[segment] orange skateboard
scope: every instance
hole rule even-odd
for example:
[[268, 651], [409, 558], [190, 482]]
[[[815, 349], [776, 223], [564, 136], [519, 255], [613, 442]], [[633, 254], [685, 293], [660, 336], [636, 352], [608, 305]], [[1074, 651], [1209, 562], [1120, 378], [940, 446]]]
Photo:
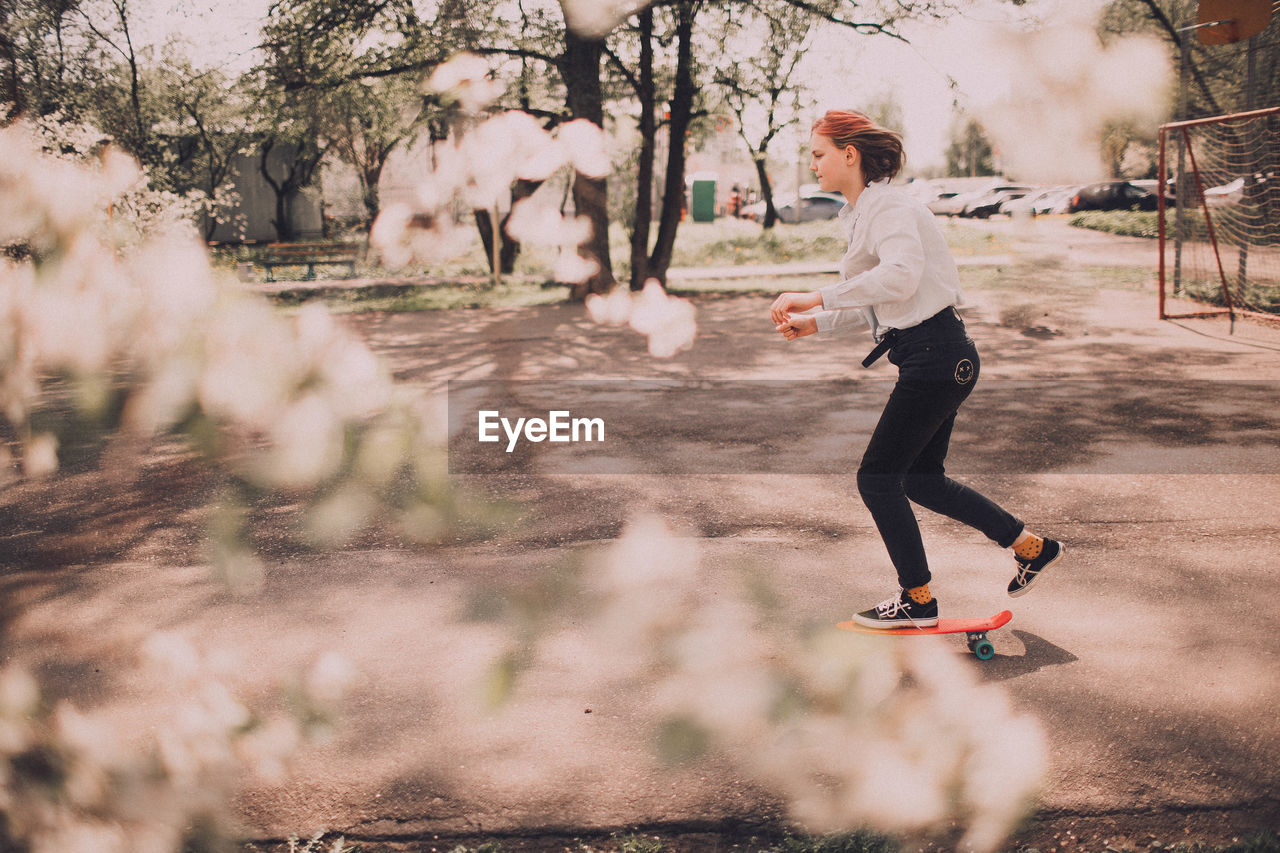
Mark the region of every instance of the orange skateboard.
[[921, 628], [903, 627], [887, 629], [875, 629], [862, 626], [852, 621], [839, 622], [837, 627], [843, 630], [872, 634], [887, 635], [930, 635], [956, 633], [965, 633], [968, 647], [980, 660], [990, 660], [994, 655], [994, 648], [987, 638], [987, 632], [1001, 627], [1011, 621], [1012, 613], [1006, 609], [993, 617], [973, 619], [940, 619], [936, 626]]

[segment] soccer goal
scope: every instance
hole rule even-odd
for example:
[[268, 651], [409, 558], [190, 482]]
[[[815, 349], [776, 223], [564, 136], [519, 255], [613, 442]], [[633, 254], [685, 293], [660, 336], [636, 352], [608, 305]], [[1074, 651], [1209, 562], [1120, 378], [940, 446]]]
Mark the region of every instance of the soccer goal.
[[1211, 316], [1249, 316], [1280, 322], [1280, 107], [1166, 124], [1160, 127], [1158, 181], [1167, 192], [1158, 192], [1159, 276], [1159, 314], [1162, 319]]

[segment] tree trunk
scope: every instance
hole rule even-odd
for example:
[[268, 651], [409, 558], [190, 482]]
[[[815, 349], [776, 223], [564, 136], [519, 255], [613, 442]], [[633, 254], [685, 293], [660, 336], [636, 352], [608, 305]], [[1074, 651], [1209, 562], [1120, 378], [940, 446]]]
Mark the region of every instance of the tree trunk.
[[[604, 39], [584, 39], [566, 27], [564, 52], [559, 61], [559, 67], [566, 86], [567, 96], [566, 101], [572, 118], [588, 119], [602, 128], [604, 113], [601, 79], [601, 63], [604, 47]], [[614, 285], [609, 248], [609, 217], [607, 201], [607, 180], [578, 174], [574, 177], [572, 193], [577, 214], [588, 218], [592, 227], [592, 237], [579, 249], [581, 256], [596, 261], [600, 270], [584, 282], [575, 283], [571, 294], [573, 299], [582, 300], [590, 293], [605, 293]]]
[[9, 120], [19, 117], [26, 109], [21, 86], [15, 47], [10, 32], [9, 20], [14, 10], [8, 0], [0, 0], [0, 60], [4, 65], [4, 102], [10, 105]]
[[[499, 234], [500, 243], [498, 251], [499, 272], [504, 275], [512, 274], [521, 249], [520, 242], [512, 238], [507, 231], [506, 227], [511, 215], [511, 210], [501, 218]], [[493, 216], [490, 211], [474, 210], [473, 213], [489, 269], [493, 273], [494, 259], [494, 239]], [[520, 179], [515, 182], [512, 191], [512, 211], [517, 203], [533, 195], [543, 182]]]
[[[500, 269], [503, 274], [512, 274], [521, 248], [520, 242], [510, 237], [505, 227], [511, 215], [509, 211], [502, 221], [501, 242], [499, 254]], [[512, 209], [519, 202], [532, 196], [541, 186], [543, 182], [520, 179], [515, 182], [513, 189]]]
[[681, 0], [677, 8], [677, 63], [673, 94], [670, 104], [669, 141], [666, 177], [658, 232], [653, 252], [650, 257], [648, 273], [665, 284], [684, 204], [686, 155], [686, 138], [692, 119], [696, 89], [693, 77], [693, 55], [692, 36], [697, 3], [687, 0]]
[[367, 214], [366, 229], [371, 228], [380, 211], [380, 203], [378, 189], [381, 173], [386, 161], [385, 157], [377, 164], [364, 167], [361, 171], [361, 180], [362, 200]]
[[763, 198], [766, 209], [763, 226], [766, 230], [774, 227], [778, 220], [778, 213], [774, 202], [772, 186], [767, 171], [767, 162], [763, 156], [755, 160], [755, 164]]
[[490, 211], [479, 209], [474, 209], [473, 214], [489, 270], [492, 274], [494, 263], [494, 235], [493, 218]]
[[126, 57], [130, 71], [130, 98], [137, 137], [137, 149], [134, 153], [140, 157], [147, 153], [148, 137], [147, 129], [143, 118], [140, 95], [140, 86], [137, 56], [132, 44], [127, 9], [127, 0], [118, 0], [116, 7], [126, 47]]
[[652, 222], [652, 196], [656, 146], [656, 91], [653, 75], [654, 54], [653, 43], [653, 10], [647, 7], [639, 16], [640, 34], [640, 58], [638, 98], [640, 102], [639, 132], [641, 137], [638, 164], [637, 187], [631, 243], [631, 260], [630, 289], [641, 290], [648, 277], [648, 246]]
[[291, 191], [289, 176], [283, 181], [276, 181], [270, 173], [268, 166], [269, 156], [275, 145], [274, 140], [269, 139], [262, 144], [259, 166], [260, 173], [271, 188], [275, 197], [275, 218], [271, 221], [276, 233], [277, 242], [289, 242], [294, 239], [295, 233], [293, 229], [288, 207], [288, 197]]

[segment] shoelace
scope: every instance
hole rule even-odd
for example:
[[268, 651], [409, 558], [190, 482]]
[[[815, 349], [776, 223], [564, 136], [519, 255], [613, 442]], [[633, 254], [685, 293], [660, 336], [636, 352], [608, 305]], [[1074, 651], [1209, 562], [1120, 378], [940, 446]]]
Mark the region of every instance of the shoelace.
[[1019, 585], [1025, 585], [1029, 578], [1033, 577], [1036, 573], [1032, 570], [1032, 566], [1030, 561], [1025, 562], [1017, 560], [1018, 564], [1017, 576], [1016, 580]]
[[[875, 607], [878, 614], [885, 618], [892, 618], [896, 616], [901, 612], [905, 612], [909, 609], [907, 605], [903, 600], [903, 590], [900, 589], [895, 596], [882, 602]], [[915, 619], [908, 612], [907, 621], [911, 627], [920, 627]]]
[[883, 616], [894, 617], [901, 611], [905, 611], [906, 607], [902, 600], [902, 593], [901, 589], [895, 596], [882, 602], [876, 607], [876, 611]]

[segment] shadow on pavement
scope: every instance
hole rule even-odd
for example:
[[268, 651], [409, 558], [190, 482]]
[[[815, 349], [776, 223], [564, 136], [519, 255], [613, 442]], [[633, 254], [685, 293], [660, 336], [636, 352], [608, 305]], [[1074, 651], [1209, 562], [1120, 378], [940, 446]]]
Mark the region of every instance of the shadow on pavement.
[[1021, 630], [1014, 630], [1010, 632], [1021, 641], [1025, 649], [1023, 655], [1013, 656], [997, 652], [996, 656], [986, 663], [980, 670], [985, 681], [1005, 681], [1027, 675], [1048, 667], [1067, 665], [1080, 660], [1077, 656], [1037, 635]]

